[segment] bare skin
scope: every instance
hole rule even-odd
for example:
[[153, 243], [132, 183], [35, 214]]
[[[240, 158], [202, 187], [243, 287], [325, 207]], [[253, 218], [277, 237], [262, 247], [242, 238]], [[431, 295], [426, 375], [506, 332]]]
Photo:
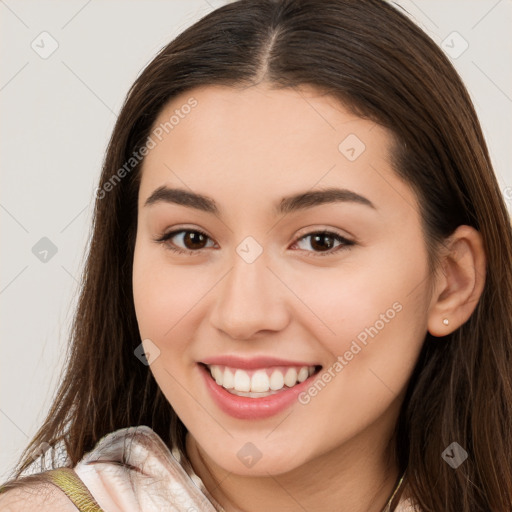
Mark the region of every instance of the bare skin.
[[[358, 118], [331, 97], [309, 89], [271, 90], [265, 83], [251, 88], [205, 87], [186, 92], [168, 104], [154, 125], [164, 122], [192, 96], [199, 102], [148, 153], [143, 165], [138, 208], [138, 224], [133, 270], [134, 299], [141, 337], [160, 350], [150, 367], [161, 389], [189, 431], [185, 445], [193, 467], [217, 501], [229, 512], [336, 510], [340, 512], [378, 512], [385, 506], [400, 473], [392, 455], [393, 431], [408, 382], [427, 332], [441, 337], [460, 327], [471, 315], [484, 286], [485, 258], [480, 233], [467, 226], [461, 226], [444, 245], [439, 272], [429, 273], [416, 193], [394, 173], [389, 160], [390, 134], [376, 123]], [[198, 362], [217, 354], [248, 357], [267, 356], [313, 362], [325, 372], [342, 356], [347, 364], [305, 404], [297, 402], [273, 417], [248, 421], [232, 417], [221, 410], [211, 398], [200, 375]], [[273, 210], [285, 196], [332, 187], [347, 189], [369, 200], [373, 206], [354, 201], [329, 202], [279, 215]], [[155, 189], [164, 185], [212, 197], [221, 212], [216, 214], [164, 201], [144, 205]], [[235, 249], [250, 236], [263, 252], [249, 264]], [[236, 454], [250, 441], [262, 456], [249, 468]], [[370, 325], [378, 331], [354, 356], [344, 356]], [[314, 244], [314, 234], [325, 230], [353, 243], [345, 244], [330, 236]], [[206, 234], [200, 249], [186, 235], [198, 230]], [[185, 231], [164, 242], [154, 241], [165, 233], [181, 229]], [[196, 252], [190, 255], [173, 252], [169, 246]]]

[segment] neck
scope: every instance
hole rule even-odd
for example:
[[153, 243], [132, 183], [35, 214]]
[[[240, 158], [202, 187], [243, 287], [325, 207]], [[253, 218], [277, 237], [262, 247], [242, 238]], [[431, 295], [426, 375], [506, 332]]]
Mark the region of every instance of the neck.
[[298, 510], [326, 509], [341, 512], [382, 512], [395, 488], [399, 475], [398, 465], [394, 461], [394, 441], [392, 434], [395, 424], [391, 421], [386, 429], [381, 425], [372, 425], [345, 444], [318, 456], [305, 464], [285, 473], [258, 477], [248, 477], [228, 472], [209, 458], [189, 432], [186, 438], [186, 448], [188, 457], [195, 471], [203, 481], [209, 492], [227, 512], [254, 512], [264, 510], [268, 512], [294, 512]]

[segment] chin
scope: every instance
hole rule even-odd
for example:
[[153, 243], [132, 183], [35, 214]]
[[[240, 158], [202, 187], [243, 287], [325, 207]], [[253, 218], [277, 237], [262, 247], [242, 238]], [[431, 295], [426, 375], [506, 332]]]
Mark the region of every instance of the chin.
[[296, 469], [307, 463], [309, 458], [301, 446], [287, 446], [281, 444], [279, 451], [272, 447], [262, 439], [261, 442], [256, 441], [252, 443], [249, 441], [231, 441], [228, 446], [224, 445], [215, 450], [207, 452], [209, 457], [219, 466], [226, 471], [240, 476], [265, 477], [287, 473]]

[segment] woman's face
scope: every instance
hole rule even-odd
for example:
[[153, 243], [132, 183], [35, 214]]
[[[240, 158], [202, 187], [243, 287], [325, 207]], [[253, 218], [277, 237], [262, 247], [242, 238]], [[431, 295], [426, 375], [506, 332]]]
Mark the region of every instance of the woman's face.
[[[416, 195], [392, 170], [388, 154], [392, 138], [382, 127], [347, 112], [335, 99], [307, 88], [275, 90], [259, 85], [251, 88], [201, 87], [183, 94], [168, 104], [155, 123], [143, 165], [138, 207], [138, 222], [133, 271], [134, 300], [140, 332], [153, 375], [204, 456], [229, 472], [248, 475], [276, 474], [292, 470], [320, 456], [353, 450], [378, 451], [390, 438], [405, 390], [426, 333], [430, 303], [427, 258]], [[165, 241], [156, 241], [173, 232]]]

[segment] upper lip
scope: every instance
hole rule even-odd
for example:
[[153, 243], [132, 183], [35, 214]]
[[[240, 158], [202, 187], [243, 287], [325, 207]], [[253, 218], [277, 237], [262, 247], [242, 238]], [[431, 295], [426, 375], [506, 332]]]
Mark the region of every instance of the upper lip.
[[316, 363], [300, 361], [293, 361], [267, 356], [262, 356], [250, 358], [243, 358], [239, 356], [231, 355], [225, 355], [221, 356], [216, 356], [205, 359], [200, 362], [206, 365], [216, 365], [227, 366], [233, 368], [248, 369], [254, 369], [271, 367], [276, 366], [305, 367], [314, 366], [321, 366]]

